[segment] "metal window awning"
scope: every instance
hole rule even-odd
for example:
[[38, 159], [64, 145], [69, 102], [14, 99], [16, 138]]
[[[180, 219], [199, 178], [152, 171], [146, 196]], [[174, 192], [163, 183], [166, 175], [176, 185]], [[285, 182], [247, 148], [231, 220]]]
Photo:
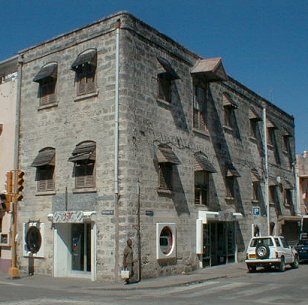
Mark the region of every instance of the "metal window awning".
[[96, 143], [90, 142], [91, 143], [87, 142], [88, 143], [84, 143], [77, 146], [76, 147], [72, 153], [72, 155], [68, 160], [68, 161], [73, 162], [78, 162], [95, 161], [95, 155]]
[[55, 164], [55, 149], [50, 149], [52, 148], [48, 149], [40, 150], [38, 154], [31, 165], [33, 167], [52, 166], [56, 165]]
[[291, 189], [289, 190], [295, 189], [295, 186], [288, 180], [283, 180], [282, 184], [284, 189]]
[[226, 176], [229, 177], [240, 177], [240, 175], [238, 171], [236, 169], [233, 164], [229, 164], [225, 167], [227, 167]]
[[210, 82], [221, 81], [227, 81], [228, 77], [223, 66], [222, 62], [222, 58], [218, 57], [219, 58], [211, 58], [200, 60], [194, 66], [191, 71], [191, 74], [203, 76], [206, 80]]
[[97, 59], [96, 57], [97, 53], [96, 49], [92, 49], [79, 54], [71, 66], [72, 71], [73, 70], [77, 70], [79, 66], [86, 64], [90, 65], [95, 67], [97, 64]]
[[178, 158], [172, 150], [168, 145], [160, 145], [158, 146], [157, 157], [158, 163], [170, 163], [176, 165], [181, 164], [180, 160]]
[[258, 115], [256, 111], [252, 109], [249, 109], [249, 120], [260, 121], [262, 121], [262, 119], [260, 115]]
[[255, 168], [254, 167], [251, 171], [252, 175], [252, 180], [253, 182], [257, 182], [261, 180], [261, 177], [257, 169]]
[[267, 120], [266, 125], [267, 128], [271, 128], [276, 129], [278, 128], [273, 124], [274, 123], [269, 120]]
[[51, 63], [42, 67], [40, 70], [33, 79], [34, 82], [40, 82], [48, 78], [55, 79], [57, 78], [57, 68], [58, 64], [56, 63]]
[[217, 173], [216, 169], [208, 159], [207, 156], [202, 153], [199, 152], [194, 154], [195, 158], [194, 169], [196, 171], [206, 171], [210, 173]]
[[163, 69], [164, 70], [163, 73], [167, 74], [170, 79], [175, 80], [180, 78], [169, 62], [169, 61], [162, 57], [157, 57], [158, 62], [159, 62]]
[[238, 106], [232, 99], [229, 95], [225, 94], [223, 96], [223, 106], [225, 107], [229, 107], [235, 109], [239, 108], [238, 107]]

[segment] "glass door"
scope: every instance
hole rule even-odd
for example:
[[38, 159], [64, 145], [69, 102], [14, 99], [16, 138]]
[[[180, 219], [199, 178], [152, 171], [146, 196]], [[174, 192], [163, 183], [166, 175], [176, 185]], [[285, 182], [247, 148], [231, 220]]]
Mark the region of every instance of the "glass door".
[[72, 271], [80, 271], [91, 272], [91, 224], [77, 223], [79, 224], [72, 224], [71, 242], [72, 264]]

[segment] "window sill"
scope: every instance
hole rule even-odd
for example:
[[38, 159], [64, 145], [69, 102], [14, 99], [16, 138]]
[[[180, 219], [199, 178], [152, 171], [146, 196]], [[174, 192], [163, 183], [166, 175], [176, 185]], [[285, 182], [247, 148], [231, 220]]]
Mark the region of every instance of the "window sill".
[[254, 143], [257, 143], [257, 138], [253, 136], [249, 136], [249, 140]]
[[209, 137], [210, 137], [210, 135], [208, 129], [202, 130], [195, 128], [193, 128], [193, 132], [198, 135]]
[[48, 109], [51, 108], [56, 107], [58, 106], [58, 102], [53, 102], [55, 103], [52, 103], [44, 105], [40, 105], [38, 108], [38, 110]]
[[235, 199], [235, 198], [230, 196], [226, 196], [225, 199], [227, 203], [232, 203]]
[[96, 188], [76, 188], [71, 191], [74, 193], [95, 193], [97, 192]]
[[97, 97], [99, 93], [99, 90], [95, 90], [97, 91], [91, 93], [77, 96], [74, 98], [74, 102], [77, 102], [82, 100], [87, 99], [94, 97]]
[[223, 128], [226, 132], [233, 133], [233, 128], [229, 126], [225, 125], [223, 125]]
[[254, 199], [253, 198], [251, 202], [254, 204], [259, 204], [259, 200]]
[[173, 192], [171, 191], [173, 190], [167, 189], [158, 188], [157, 191], [159, 194], [166, 195], [172, 195]]
[[267, 144], [268, 149], [273, 150], [274, 148], [275, 147], [271, 144]]
[[42, 196], [55, 195], [56, 193], [56, 191], [54, 190], [50, 191], [37, 192], [35, 195], [36, 196]]
[[167, 108], [171, 108], [172, 105], [170, 100], [170, 103], [169, 101], [158, 98], [157, 99], [157, 103], [161, 106]]

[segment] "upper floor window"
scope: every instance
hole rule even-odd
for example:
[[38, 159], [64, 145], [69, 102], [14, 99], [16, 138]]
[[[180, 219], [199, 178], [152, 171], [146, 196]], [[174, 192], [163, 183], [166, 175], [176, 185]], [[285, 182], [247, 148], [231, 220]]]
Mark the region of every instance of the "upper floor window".
[[83, 95], [96, 92], [96, 75], [97, 57], [97, 53], [96, 49], [89, 49], [78, 55], [77, 59], [73, 63], [71, 67], [76, 73], [75, 80], [77, 84], [77, 95]]
[[292, 194], [292, 190], [287, 188], [285, 189], [284, 190], [284, 201], [286, 205], [292, 205], [293, 203]]
[[208, 205], [209, 201], [209, 186], [210, 180], [209, 178], [211, 173], [216, 173], [216, 171], [214, 167], [208, 159], [207, 156], [200, 151], [194, 154], [195, 159], [194, 166], [194, 186], [195, 204], [200, 205]]
[[39, 151], [38, 155], [37, 155], [32, 164], [33, 167], [37, 167], [36, 168], [37, 193], [38, 192], [54, 191], [55, 189], [54, 168], [55, 170], [55, 149], [53, 148], [48, 147]]
[[234, 164], [228, 164], [226, 168], [226, 175], [225, 179], [226, 185], [226, 195], [227, 199], [234, 199], [235, 197], [235, 182], [237, 177], [240, 177], [240, 175], [233, 165]]
[[250, 126], [249, 133], [251, 138], [256, 139], [258, 135], [258, 122], [262, 120], [261, 119], [254, 111], [250, 109], [249, 112], [249, 122]]
[[235, 117], [234, 110], [238, 108], [238, 107], [228, 94], [224, 94], [223, 97], [224, 121], [224, 126], [229, 128], [232, 129], [234, 128], [235, 122]]
[[39, 88], [40, 106], [43, 106], [56, 103], [56, 94], [57, 72], [57, 63], [49, 63], [42, 67], [38, 73], [34, 78], [33, 81], [39, 83]]
[[206, 130], [206, 118], [207, 94], [206, 96], [207, 91], [204, 87], [194, 86], [194, 92], [193, 113], [193, 128], [203, 131]]
[[74, 170], [73, 174], [75, 178], [75, 189], [87, 188], [91, 188], [95, 187], [95, 171], [96, 149], [96, 143], [92, 141], [86, 141], [77, 145], [72, 153], [72, 155], [68, 160], [74, 163]]
[[171, 103], [172, 99], [172, 88], [174, 81], [174, 80], [179, 79], [179, 77], [171, 65], [166, 59], [161, 57], [157, 57], [157, 59], [159, 63], [159, 70], [157, 75], [158, 91], [158, 99], [162, 100], [166, 102]]
[[172, 191], [173, 189], [173, 177], [174, 167], [179, 164], [180, 164], [180, 161], [172, 150], [170, 146], [163, 144], [158, 145], [157, 158], [159, 166], [159, 189], [162, 190], [167, 190]]

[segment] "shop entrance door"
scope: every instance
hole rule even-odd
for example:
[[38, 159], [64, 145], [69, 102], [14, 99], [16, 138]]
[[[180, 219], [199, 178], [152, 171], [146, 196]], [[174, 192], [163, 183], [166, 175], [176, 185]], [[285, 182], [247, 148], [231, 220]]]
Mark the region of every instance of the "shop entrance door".
[[202, 263], [203, 263], [203, 267], [212, 266], [229, 263], [235, 261], [235, 229], [234, 222], [214, 222], [203, 225], [203, 249], [204, 247]]
[[72, 264], [72, 271], [91, 272], [91, 224], [87, 223], [73, 223], [71, 230], [71, 242]]

